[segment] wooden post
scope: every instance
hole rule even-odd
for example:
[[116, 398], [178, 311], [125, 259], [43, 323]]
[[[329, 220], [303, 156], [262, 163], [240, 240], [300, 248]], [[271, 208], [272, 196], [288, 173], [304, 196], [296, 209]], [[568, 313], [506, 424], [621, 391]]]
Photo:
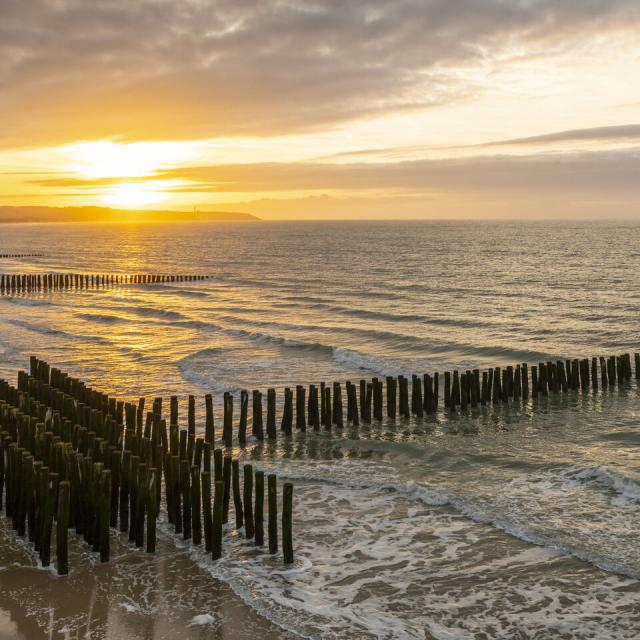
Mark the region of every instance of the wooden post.
[[220, 480], [215, 482], [214, 501], [213, 527], [212, 540], [212, 559], [216, 560], [220, 558], [222, 554], [222, 540], [223, 518], [224, 481]]
[[386, 378], [387, 386], [387, 416], [391, 418], [395, 418], [397, 409], [397, 402], [396, 398], [397, 394], [397, 380], [393, 377], [389, 376]]
[[276, 393], [275, 389], [271, 388], [267, 390], [267, 435], [268, 439], [273, 440], [277, 439], [276, 420]]
[[252, 465], [244, 465], [243, 471], [244, 477], [244, 484], [243, 488], [244, 498], [244, 511], [245, 533], [246, 537], [250, 539], [254, 537], [253, 501], [253, 470]]
[[180, 460], [180, 479], [181, 495], [183, 511], [182, 525], [183, 533], [183, 539], [186, 540], [191, 539], [192, 535], [191, 526], [191, 503], [190, 480], [190, 465], [188, 460]]
[[205, 442], [214, 443], [215, 439], [214, 415], [213, 408], [213, 402], [211, 394], [206, 394], [205, 397], [206, 421], [205, 422]]
[[342, 399], [341, 386], [339, 382], [333, 382], [333, 409], [332, 413], [333, 421], [337, 428], [343, 428], [343, 406]]
[[224, 399], [224, 410], [223, 433], [223, 438], [226, 448], [232, 448], [232, 431], [233, 409], [233, 396], [230, 392], [225, 392]]
[[212, 551], [212, 542], [213, 518], [211, 500], [211, 472], [204, 470], [201, 475], [202, 497], [202, 503], [205, 545], [205, 549], [208, 553]]
[[277, 478], [275, 474], [268, 474], [268, 526], [269, 554], [275, 554], [278, 550], [278, 538], [277, 515]]
[[156, 520], [159, 512], [159, 508], [157, 488], [160, 482], [159, 471], [155, 466], [148, 469], [147, 500], [147, 524], [146, 549], [147, 553], [154, 553], [156, 549]]
[[281, 430], [284, 431], [285, 435], [290, 436], [292, 432], [293, 408], [293, 398], [291, 388], [284, 388], [284, 403], [281, 426]]
[[231, 456], [225, 456], [223, 463], [223, 480], [224, 484], [223, 505], [223, 523], [228, 523], [228, 515], [229, 509], [231, 488], [232, 460]]
[[193, 544], [197, 545], [201, 544], [202, 538], [201, 502], [201, 487], [200, 470], [198, 466], [194, 465], [191, 468], [191, 508], [192, 522]]
[[255, 503], [254, 516], [255, 538], [255, 546], [262, 546], [264, 543], [264, 471], [256, 471], [255, 476]]
[[99, 528], [98, 543], [101, 563], [109, 562], [110, 557], [110, 540], [109, 536], [110, 518], [111, 490], [111, 471], [108, 469], [103, 469], [98, 479], [100, 484], [97, 492], [98, 500], [98, 510], [99, 508], [98, 519]]
[[70, 505], [70, 485], [69, 481], [61, 481], [58, 487], [58, 505], [56, 529], [56, 555], [57, 571], [58, 575], [67, 575], [69, 571], [68, 554], [68, 532]]
[[284, 561], [287, 565], [293, 563], [294, 558], [293, 549], [292, 524], [293, 498], [293, 485], [290, 483], [284, 483], [283, 488], [283, 500], [282, 523], [283, 549]]
[[240, 401], [240, 418], [238, 434], [238, 441], [240, 445], [246, 444], [247, 439], [246, 435], [248, 416], [248, 392], [245, 390], [241, 390]]
[[232, 482], [234, 507], [236, 522], [236, 529], [238, 530], [244, 526], [243, 507], [240, 488], [239, 469], [239, 460], [232, 460]]
[[295, 415], [296, 425], [296, 429], [299, 430], [306, 431], [305, 408], [305, 388], [301, 385], [296, 385], [296, 411]]
[[263, 418], [262, 401], [262, 392], [258, 390], [254, 391], [253, 402], [252, 424], [254, 436], [261, 442], [264, 438]]

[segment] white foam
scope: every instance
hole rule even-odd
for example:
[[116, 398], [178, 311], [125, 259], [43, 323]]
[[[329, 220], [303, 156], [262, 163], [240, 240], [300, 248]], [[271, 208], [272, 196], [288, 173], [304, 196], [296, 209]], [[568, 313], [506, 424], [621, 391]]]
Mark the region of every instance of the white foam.
[[189, 625], [190, 626], [202, 626], [215, 623], [216, 622], [216, 618], [210, 614], [200, 614], [193, 617]]

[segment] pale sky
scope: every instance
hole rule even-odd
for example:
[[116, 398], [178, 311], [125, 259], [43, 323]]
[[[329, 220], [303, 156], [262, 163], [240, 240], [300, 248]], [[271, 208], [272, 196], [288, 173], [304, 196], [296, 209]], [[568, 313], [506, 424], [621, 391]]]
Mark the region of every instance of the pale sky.
[[0, 205], [99, 205], [121, 207], [247, 211], [266, 218], [417, 218], [640, 217], [640, 1], [634, 0], [163, 0], [0, 0]]

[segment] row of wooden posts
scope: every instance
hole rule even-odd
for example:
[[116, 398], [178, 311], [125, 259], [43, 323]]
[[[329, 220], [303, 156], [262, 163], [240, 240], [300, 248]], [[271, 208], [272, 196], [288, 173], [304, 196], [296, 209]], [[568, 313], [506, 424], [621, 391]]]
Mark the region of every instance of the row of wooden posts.
[[[252, 414], [249, 427], [249, 392], [241, 389], [239, 400], [239, 418], [234, 415], [235, 396], [229, 392], [224, 392], [222, 432], [220, 436], [226, 447], [232, 447], [235, 433], [239, 445], [245, 445], [251, 435], [258, 440], [276, 440], [279, 431], [288, 436], [295, 430], [299, 431], [341, 428], [347, 423], [357, 424], [383, 420], [386, 405], [386, 416], [391, 419], [416, 417], [437, 414], [442, 390], [444, 413], [457, 412], [480, 406], [510, 404], [553, 394], [614, 388], [640, 375], [640, 354], [634, 354], [634, 375], [630, 354], [598, 358], [549, 362], [531, 366], [525, 363], [512, 366], [492, 368], [481, 372], [477, 369], [429, 374], [370, 380], [361, 379], [357, 385], [348, 380], [345, 385], [346, 415], [343, 404], [343, 386], [338, 382], [310, 386], [297, 385], [295, 389], [285, 388], [279, 420], [277, 414], [277, 394], [273, 387], [266, 392], [266, 417], [263, 407], [263, 391], [253, 390], [251, 394]], [[208, 393], [204, 398], [205, 442], [216, 441], [213, 397]], [[196, 398], [192, 394], [188, 398], [188, 432], [196, 431]], [[170, 399], [170, 423], [177, 425], [179, 420], [178, 398], [173, 395]], [[136, 412], [141, 420], [145, 401], [142, 397], [137, 406], [132, 405], [130, 410]]]
[[[167, 426], [161, 415], [161, 403], [154, 403], [154, 412], [148, 412], [143, 429], [135, 408], [98, 393], [42, 361], [32, 357], [30, 373], [19, 372], [17, 388], [0, 380], [0, 509], [4, 492], [5, 512], [18, 534], [31, 540], [44, 567], [50, 564], [52, 533], [55, 519], [56, 531], [56, 561], [58, 573], [68, 574], [68, 527], [73, 527], [105, 563], [110, 557], [110, 529], [127, 533], [130, 541], [152, 553], [156, 549], [156, 523], [164, 501], [168, 521], [184, 539], [205, 547], [215, 560], [222, 556], [224, 526], [229, 520], [230, 497], [234, 497], [235, 526], [258, 547], [265, 545], [265, 473], [247, 464], [243, 465], [191, 432], [178, 430], [176, 425]], [[277, 475], [267, 475], [267, 543], [270, 554], [279, 552]], [[282, 496], [282, 547], [285, 564], [293, 562], [292, 518], [294, 485], [284, 482]]]
[[208, 275], [180, 274], [87, 274], [70, 273], [45, 273], [41, 274], [0, 274], [0, 295], [38, 291], [65, 290], [75, 289], [82, 290], [110, 287], [115, 285], [168, 283], [198, 281], [209, 279]]
[[17, 258], [38, 257], [43, 257], [44, 254], [36, 253], [15, 253], [13, 254], [0, 254], [0, 259], [9, 258]]

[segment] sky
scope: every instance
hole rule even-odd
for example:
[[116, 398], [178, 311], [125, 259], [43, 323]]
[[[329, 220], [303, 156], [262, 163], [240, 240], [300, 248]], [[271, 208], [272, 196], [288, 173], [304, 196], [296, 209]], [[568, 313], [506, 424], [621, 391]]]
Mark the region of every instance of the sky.
[[0, 0], [0, 205], [100, 206], [250, 212], [264, 218], [640, 218], [640, 1], [629, 0]]

